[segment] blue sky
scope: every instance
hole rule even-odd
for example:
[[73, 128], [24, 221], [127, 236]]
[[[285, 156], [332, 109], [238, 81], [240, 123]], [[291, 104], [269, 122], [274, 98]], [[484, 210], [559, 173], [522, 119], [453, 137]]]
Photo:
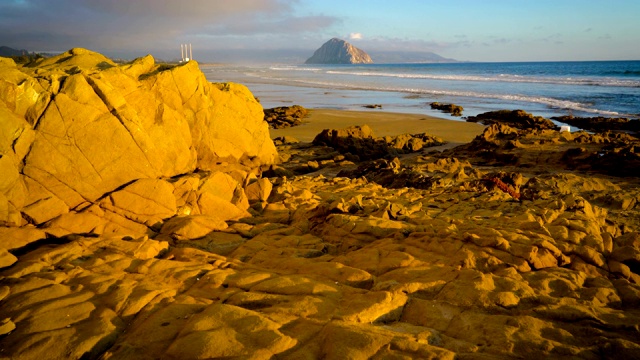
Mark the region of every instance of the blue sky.
[[324, 0], [309, 1], [295, 0], [0, 0], [0, 44], [35, 51], [61, 51], [80, 46], [107, 53], [136, 56], [148, 53], [164, 55], [184, 42], [189, 42], [201, 53], [245, 51], [251, 50], [274, 51], [282, 49], [314, 50], [332, 37], [342, 38], [367, 51], [430, 51], [449, 58], [472, 61], [585, 60], [640, 60], [640, 0], [440, 0], [436, 1]]

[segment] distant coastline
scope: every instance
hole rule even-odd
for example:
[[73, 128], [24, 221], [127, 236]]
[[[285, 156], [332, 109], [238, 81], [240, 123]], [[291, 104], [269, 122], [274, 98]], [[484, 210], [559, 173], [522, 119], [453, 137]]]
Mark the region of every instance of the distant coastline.
[[360, 109], [363, 104], [381, 104], [386, 112], [423, 113], [435, 116], [443, 116], [429, 108], [429, 103], [435, 101], [462, 105], [465, 109], [465, 116], [473, 116], [483, 112], [502, 109], [521, 109], [539, 116], [549, 117], [570, 115], [583, 116], [618, 116], [636, 118], [640, 112], [640, 61], [571, 61], [567, 62], [506, 62], [502, 63], [472, 62], [413, 64], [312, 65], [234, 65], [218, 66], [215, 70], [202, 69], [210, 81], [232, 81], [246, 84], [261, 100], [265, 107], [281, 106], [288, 103], [296, 103], [309, 108], [332, 108], [350, 110]]

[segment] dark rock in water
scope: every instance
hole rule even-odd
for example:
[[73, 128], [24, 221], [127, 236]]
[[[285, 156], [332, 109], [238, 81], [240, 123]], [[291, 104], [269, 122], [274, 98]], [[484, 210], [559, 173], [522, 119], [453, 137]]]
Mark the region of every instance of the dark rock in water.
[[370, 56], [363, 50], [359, 49], [343, 40], [337, 38], [333, 38], [324, 44], [314, 52], [313, 56], [306, 60], [305, 64], [369, 64], [373, 62]]
[[308, 113], [307, 109], [299, 105], [294, 105], [289, 107], [277, 107], [264, 110], [264, 120], [274, 129], [280, 129], [299, 125], [302, 123], [302, 119], [306, 117]]
[[522, 110], [500, 110], [498, 111], [493, 111], [480, 114], [476, 116], [468, 117], [466, 121], [480, 123], [485, 125], [500, 124], [505, 124], [518, 129], [557, 129], [557, 126], [550, 120], [539, 116], [535, 116]]
[[640, 119], [617, 118], [597, 117], [584, 117], [562, 116], [560, 117], [554, 117], [551, 119], [585, 130], [598, 132], [607, 131], [627, 131], [636, 133], [640, 133]]
[[463, 108], [463, 107], [458, 105], [452, 104], [444, 104], [437, 102], [432, 102], [430, 105], [432, 109], [435, 109], [440, 110], [444, 112], [449, 113], [453, 116], [462, 116]]
[[380, 104], [370, 104], [366, 105], [363, 105], [364, 108], [376, 109], [377, 108], [382, 109], [382, 105]]
[[343, 154], [347, 153], [358, 156], [360, 160], [369, 160], [415, 152], [427, 147], [443, 145], [444, 143], [440, 138], [434, 137], [427, 134], [404, 134], [392, 137], [388, 136], [379, 138], [375, 137], [371, 128], [367, 125], [350, 127], [343, 129], [325, 129], [313, 139], [313, 145], [322, 145], [331, 147]]

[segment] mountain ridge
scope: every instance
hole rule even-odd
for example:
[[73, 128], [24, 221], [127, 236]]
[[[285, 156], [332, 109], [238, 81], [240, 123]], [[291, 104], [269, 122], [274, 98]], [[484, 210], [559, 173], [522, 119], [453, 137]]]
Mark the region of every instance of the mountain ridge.
[[0, 56], [5, 57], [18, 56], [27, 55], [31, 54], [26, 50], [22, 49], [16, 49], [6, 46], [0, 46]]
[[461, 62], [458, 60], [444, 57], [433, 52], [409, 51], [377, 51], [373, 50], [368, 52], [375, 63], [381, 64], [420, 63], [444, 63]]

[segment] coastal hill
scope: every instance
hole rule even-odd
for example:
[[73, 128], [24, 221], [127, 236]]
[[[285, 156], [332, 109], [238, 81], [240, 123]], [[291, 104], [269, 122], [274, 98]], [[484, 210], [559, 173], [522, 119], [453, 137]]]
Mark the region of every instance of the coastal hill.
[[459, 62], [458, 60], [447, 58], [435, 53], [426, 51], [369, 51], [369, 53], [374, 62], [378, 64], [391, 64], [414, 63], [448, 63]]
[[22, 49], [15, 49], [10, 47], [4, 46], [0, 46], [0, 57], [5, 57], [18, 56], [27, 55], [30, 53], [26, 50]]
[[373, 62], [370, 56], [363, 50], [359, 49], [345, 41], [337, 38], [333, 38], [324, 44], [314, 52], [313, 56], [306, 60], [304, 64], [369, 64]]

